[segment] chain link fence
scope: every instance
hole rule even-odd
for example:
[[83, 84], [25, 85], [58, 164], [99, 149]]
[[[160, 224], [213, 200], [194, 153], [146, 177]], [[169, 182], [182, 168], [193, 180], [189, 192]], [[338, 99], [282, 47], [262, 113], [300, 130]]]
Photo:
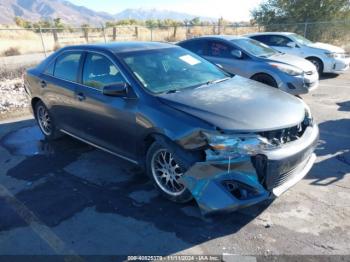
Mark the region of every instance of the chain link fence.
[[314, 41], [321, 41], [341, 46], [350, 51], [350, 21], [340, 21], [336, 22], [299, 23], [283, 24], [274, 24], [263, 26], [220, 25], [200, 26], [174, 26], [154, 27], [136, 26], [100, 27], [89, 27], [69, 28], [65, 29], [59, 28], [38, 28], [34, 29], [12, 28], [0, 27], [0, 56], [8, 56], [24, 54], [42, 53], [47, 54], [60, 48], [69, 45], [100, 42], [125, 41], [155, 41], [174, 42], [204, 35], [214, 35], [218, 34], [233, 35], [242, 35], [250, 33], [268, 31], [285, 31], [298, 33]]

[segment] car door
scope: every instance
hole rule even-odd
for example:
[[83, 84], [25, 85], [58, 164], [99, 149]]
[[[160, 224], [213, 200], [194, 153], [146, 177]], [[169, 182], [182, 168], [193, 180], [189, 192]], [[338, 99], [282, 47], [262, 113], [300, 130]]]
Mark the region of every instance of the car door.
[[[128, 82], [114, 62], [110, 58], [103, 54], [91, 52], [87, 52], [85, 56], [82, 70], [81, 83], [76, 90], [76, 98], [79, 104], [79, 108], [80, 112], [78, 121], [80, 126], [78, 136], [96, 145], [109, 150], [122, 156], [133, 158], [135, 150], [135, 144], [133, 138], [136, 131], [135, 125], [136, 121], [135, 111], [137, 99], [129, 97], [122, 97], [108, 96], [103, 94], [103, 87], [115, 83]], [[128, 91], [131, 94], [132, 89]]]
[[57, 56], [48, 66], [44, 71], [41, 76], [42, 98], [44, 102], [49, 108], [50, 112], [55, 120], [58, 128], [73, 132], [76, 120], [75, 102], [75, 90], [78, 84], [78, 75], [80, 63], [82, 56], [82, 52], [76, 51], [65, 51]]
[[231, 52], [235, 50], [241, 50], [233, 45], [223, 41], [211, 40], [208, 42], [208, 46], [207, 53], [204, 57], [208, 60], [222, 67], [227, 71], [233, 74], [237, 74], [245, 77], [249, 77], [251, 75], [246, 71], [248, 65], [249, 67], [249, 62], [246, 58], [244, 54], [242, 58], [238, 58], [233, 56]]

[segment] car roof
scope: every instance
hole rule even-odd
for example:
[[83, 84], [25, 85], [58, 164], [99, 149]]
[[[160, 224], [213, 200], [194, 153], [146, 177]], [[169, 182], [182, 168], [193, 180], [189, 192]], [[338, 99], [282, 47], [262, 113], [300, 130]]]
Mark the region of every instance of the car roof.
[[201, 36], [186, 40], [182, 41], [183, 42], [199, 39], [203, 39], [222, 40], [227, 40], [229, 41], [239, 39], [244, 39], [247, 37], [243, 36], [227, 35], [203, 35], [205, 36]]
[[127, 41], [125, 42], [120, 42], [100, 43], [88, 44], [69, 46], [63, 48], [62, 50], [67, 50], [65, 49], [74, 50], [100, 50], [106, 50], [115, 53], [122, 53], [134, 51], [150, 50], [167, 48], [176, 47], [175, 45], [166, 43], [156, 42], [151, 42], [131, 41]]
[[258, 32], [256, 33], [247, 34], [244, 36], [248, 37], [250, 36], [265, 35], [272, 35], [270, 34], [277, 35], [290, 35], [295, 33], [289, 32]]

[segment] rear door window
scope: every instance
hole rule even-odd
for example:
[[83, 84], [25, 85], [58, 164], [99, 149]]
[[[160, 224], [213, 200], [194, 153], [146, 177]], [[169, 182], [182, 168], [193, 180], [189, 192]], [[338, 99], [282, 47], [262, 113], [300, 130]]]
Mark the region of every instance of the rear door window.
[[268, 45], [282, 47], [286, 47], [289, 42], [292, 42], [291, 39], [290, 39], [287, 37], [279, 35], [270, 35], [268, 39]]
[[45, 74], [47, 74], [53, 76], [54, 74], [55, 60], [53, 61], [51, 61], [48, 66], [47, 66], [45, 70]]
[[269, 40], [270, 37], [267, 35], [259, 35], [255, 36], [252, 36], [251, 38], [258, 41], [263, 43], [267, 45], [270, 45]]
[[81, 57], [82, 54], [79, 52], [68, 52], [70, 53], [60, 55], [56, 60], [54, 71], [54, 75], [55, 77], [74, 82], [77, 82], [79, 68], [79, 64]]
[[207, 53], [207, 41], [203, 40], [191, 40], [181, 44], [180, 46], [185, 48], [199, 55], [206, 55]]
[[211, 41], [209, 42], [208, 51], [208, 55], [214, 57], [227, 58], [231, 58], [233, 57], [231, 53], [232, 49], [234, 49], [230, 45], [223, 42], [217, 41]]

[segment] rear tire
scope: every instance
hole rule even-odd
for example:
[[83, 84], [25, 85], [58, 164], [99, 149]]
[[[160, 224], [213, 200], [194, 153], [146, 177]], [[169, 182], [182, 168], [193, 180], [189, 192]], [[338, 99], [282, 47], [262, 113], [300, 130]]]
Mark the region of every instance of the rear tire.
[[58, 138], [63, 135], [57, 129], [54, 121], [48, 109], [42, 101], [39, 101], [35, 104], [34, 109], [34, 115], [39, 127], [41, 131], [44, 135], [47, 140], [54, 140]]
[[154, 185], [161, 195], [170, 200], [174, 202], [185, 203], [191, 201], [193, 197], [189, 190], [182, 184], [178, 180], [186, 171], [179, 161], [176, 161], [176, 157], [169, 149], [155, 141], [150, 147], [147, 152], [146, 159], [146, 168], [147, 174], [151, 179]]
[[274, 87], [274, 88], [278, 88], [277, 82], [275, 80], [272, 76], [265, 74], [257, 74], [252, 77], [251, 78], [251, 79], [264, 84]]
[[314, 57], [308, 57], [310, 58], [305, 58], [313, 64], [315, 65], [317, 72], [318, 70], [318, 72], [320, 76], [323, 72], [323, 65], [322, 61], [318, 58]]

